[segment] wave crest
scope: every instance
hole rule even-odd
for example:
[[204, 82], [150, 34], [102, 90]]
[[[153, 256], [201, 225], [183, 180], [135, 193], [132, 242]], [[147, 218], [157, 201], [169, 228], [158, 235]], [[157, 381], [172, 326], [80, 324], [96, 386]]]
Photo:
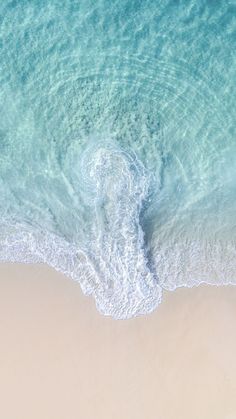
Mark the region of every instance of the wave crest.
[[125, 152], [112, 144], [98, 144], [86, 150], [82, 158], [81, 175], [88, 187], [88, 194], [90, 193], [89, 205], [92, 207], [93, 221], [88, 232], [88, 240], [86, 254], [96, 273], [96, 283], [93, 290], [99, 310], [105, 314], [110, 314], [119, 318], [148, 312], [154, 309], [161, 299], [161, 289], [158, 285], [156, 279], [149, 269], [144, 244], [144, 234], [140, 222], [140, 216], [144, 202], [148, 198], [149, 182], [149, 177], [143, 166], [137, 159], [135, 155]]
[[78, 158], [77, 186], [79, 191], [83, 190], [83, 205], [86, 209], [87, 220], [81, 218], [81, 236], [79, 230], [71, 241], [66, 238], [35, 225], [16, 222], [6, 223], [4, 228], [5, 238], [0, 247], [0, 260], [24, 262], [44, 262], [80, 282], [83, 292], [94, 296], [99, 311], [106, 315], [121, 319], [147, 313], [155, 309], [161, 299], [161, 288], [158, 284], [154, 274], [150, 271], [144, 243], [144, 233], [141, 226], [140, 220], [144, 207], [144, 202], [148, 199], [150, 178], [144, 167], [135, 154], [126, 152], [114, 144], [109, 142], [89, 145]]

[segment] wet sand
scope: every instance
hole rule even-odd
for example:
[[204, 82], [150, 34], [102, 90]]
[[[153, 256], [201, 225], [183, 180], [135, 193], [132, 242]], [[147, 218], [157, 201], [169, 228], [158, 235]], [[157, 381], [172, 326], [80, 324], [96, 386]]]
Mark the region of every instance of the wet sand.
[[46, 266], [2, 264], [0, 268], [0, 419], [186, 419], [236, 419], [236, 287], [201, 287], [193, 289], [180, 289], [175, 292], [165, 293], [163, 304], [151, 315], [126, 321], [117, 321], [101, 316], [97, 311], [93, 300], [82, 295], [79, 285]]

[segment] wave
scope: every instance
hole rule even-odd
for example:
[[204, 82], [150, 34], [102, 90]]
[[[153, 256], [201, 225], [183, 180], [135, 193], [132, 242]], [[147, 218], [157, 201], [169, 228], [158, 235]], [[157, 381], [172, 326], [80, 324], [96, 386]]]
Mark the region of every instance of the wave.
[[[172, 291], [179, 287], [193, 287], [201, 284], [224, 285], [236, 283], [236, 268], [235, 263], [236, 243], [233, 239], [232, 228], [223, 240], [222, 235], [212, 234], [205, 237], [202, 232], [207, 225], [202, 217], [200, 225], [190, 212], [194, 233], [190, 231], [190, 220], [184, 218], [187, 228], [179, 215], [170, 222], [162, 224], [161, 228], [155, 225], [149, 225], [152, 218], [152, 208], [158, 208], [157, 197], [161, 182], [152, 176], [134, 152], [122, 149], [115, 141], [90, 140], [83, 151], [74, 144], [68, 149], [61, 175], [64, 182], [64, 190], [55, 188], [50, 184], [52, 202], [50, 204], [53, 213], [59, 207], [63, 213], [55, 218], [66, 226], [70, 226], [69, 230], [56, 223], [49, 228], [47, 217], [47, 206], [40, 223], [32, 217], [27, 221], [25, 216], [5, 219], [0, 222], [0, 262], [45, 263], [78, 282], [86, 295], [92, 295], [100, 312], [118, 319], [124, 319], [152, 312], [160, 303], [163, 289]], [[71, 213], [65, 210], [65, 197], [71, 197]], [[72, 217], [76, 207], [78, 212]], [[189, 212], [182, 208], [185, 215]], [[209, 229], [214, 232], [212, 225]]]
[[133, 153], [128, 153], [112, 143], [107, 142], [99, 143], [88, 146], [80, 156], [78, 188], [83, 191], [84, 206], [88, 217], [86, 224], [86, 234], [81, 238], [79, 234], [71, 242], [60, 236], [26, 223], [14, 222], [5, 222], [5, 239], [2, 239], [0, 255], [0, 260], [27, 262], [44, 262], [80, 282], [83, 292], [94, 296], [98, 308], [101, 313], [121, 319], [147, 313], [153, 310], [161, 301], [161, 289], [155, 276], [151, 271], [148, 262], [141, 220], [145, 202], [148, 198], [149, 194], [150, 177], [142, 164]]

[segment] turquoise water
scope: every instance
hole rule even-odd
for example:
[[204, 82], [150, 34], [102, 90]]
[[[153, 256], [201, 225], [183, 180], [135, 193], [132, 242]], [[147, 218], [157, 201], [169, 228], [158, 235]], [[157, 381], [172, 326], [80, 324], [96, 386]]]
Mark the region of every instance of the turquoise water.
[[160, 303], [163, 289], [173, 290], [177, 287], [198, 285], [203, 282], [216, 285], [236, 283], [236, 1], [81, 0], [0, 0], [0, 261], [45, 262], [79, 282], [84, 293], [93, 295], [100, 312], [118, 318], [125, 318], [150, 312]]

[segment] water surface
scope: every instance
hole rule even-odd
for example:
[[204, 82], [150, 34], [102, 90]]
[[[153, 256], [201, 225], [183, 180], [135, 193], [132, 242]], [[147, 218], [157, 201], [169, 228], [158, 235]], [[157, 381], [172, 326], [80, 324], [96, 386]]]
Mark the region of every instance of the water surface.
[[86, 294], [92, 294], [100, 311], [118, 318], [124, 318], [152, 311], [160, 302], [163, 288], [173, 290], [177, 287], [198, 285], [203, 282], [216, 285], [236, 283], [236, 110], [236, 5], [234, 1], [214, 1], [95, 0], [34, 0], [2, 0], [0, 6], [0, 261], [45, 262], [78, 281]]

